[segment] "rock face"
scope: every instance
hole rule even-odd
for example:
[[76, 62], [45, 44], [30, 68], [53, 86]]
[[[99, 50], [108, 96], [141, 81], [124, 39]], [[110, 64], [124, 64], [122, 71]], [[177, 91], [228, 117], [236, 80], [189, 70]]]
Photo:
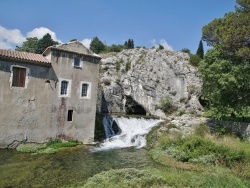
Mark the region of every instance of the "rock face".
[[139, 48], [137, 49], [125, 50], [119, 53], [110, 53], [104, 56], [101, 62], [100, 79], [100, 99], [98, 108], [103, 112], [114, 113], [145, 114], [149, 114], [164, 117], [165, 115], [161, 110], [157, 108], [160, 104], [161, 99], [167, 97], [171, 97], [175, 105], [180, 110], [184, 110], [193, 113], [201, 113], [202, 109], [198, 99], [201, 91], [201, 81], [196, 74], [197, 74], [197, 69], [189, 64], [189, 55], [185, 53], [155, 49], [147, 49]]

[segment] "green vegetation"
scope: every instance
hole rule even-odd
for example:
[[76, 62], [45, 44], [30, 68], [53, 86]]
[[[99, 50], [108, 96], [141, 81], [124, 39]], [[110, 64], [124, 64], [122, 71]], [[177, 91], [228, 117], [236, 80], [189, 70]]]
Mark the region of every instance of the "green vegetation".
[[141, 170], [139, 170], [132, 168], [128, 169], [110, 170], [109, 171], [103, 172], [94, 176], [94, 177], [88, 179], [88, 180], [84, 187], [87, 188], [101, 188], [105, 187], [120, 188], [129, 188], [133, 187], [142, 188], [154, 188], [163, 187], [165, 182], [163, 178], [159, 175], [153, 174], [149, 171]]
[[58, 42], [54, 41], [49, 33], [48, 33], [43, 36], [44, 37], [38, 40], [36, 37], [32, 38], [27, 38], [25, 42], [22, 43], [24, 44], [20, 47], [17, 46], [16, 49], [16, 51], [28, 52], [33, 53], [41, 54], [45, 51], [47, 47], [59, 44]]
[[161, 109], [164, 113], [171, 113], [175, 111], [176, 109], [176, 107], [173, 103], [173, 101], [171, 97], [167, 96], [166, 97], [161, 99], [160, 101], [160, 105], [155, 108], [157, 108]]
[[250, 92], [249, 81], [250, 75], [248, 74], [250, 70], [250, 43], [249, 39], [250, 33], [250, 24], [249, 20], [250, 14], [250, 2], [247, 0], [237, 0], [238, 6], [237, 4], [235, 12], [226, 13], [223, 18], [215, 19], [207, 25], [202, 28], [202, 39], [214, 48], [208, 51], [199, 67], [203, 81], [203, 96], [208, 102], [209, 115], [217, 119], [224, 119], [230, 117], [236, 118], [241, 117], [243, 121], [250, 116], [249, 112], [250, 108], [249, 104], [250, 102]]
[[128, 41], [125, 41], [124, 46], [125, 49], [134, 49], [134, 43], [133, 39], [128, 39]]
[[127, 71], [131, 69], [131, 61], [128, 61], [125, 66], [125, 70]]
[[90, 50], [94, 51], [93, 52], [98, 54], [99, 53], [105, 50], [105, 46], [103, 42], [101, 40], [100, 41], [98, 37], [94, 37], [91, 42], [90, 45]]
[[[150, 143], [147, 148], [150, 149], [149, 154], [154, 161], [162, 166], [162, 167], [159, 173], [166, 181], [166, 185], [176, 187], [250, 187], [249, 177], [250, 179], [250, 151], [249, 142], [241, 142], [238, 138], [231, 136], [222, 136], [218, 137], [217, 135], [211, 136], [209, 129], [204, 123], [195, 128], [193, 135], [184, 138], [178, 132], [170, 134], [166, 132], [162, 132], [159, 137], [159, 128], [154, 130], [148, 135], [147, 139]], [[160, 126], [167, 126], [163, 124]]]
[[199, 59], [203, 59], [204, 55], [204, 50], [202, 40], [200, 40], [198, 49], [197, 50], [196, 55], [197, 55], [201, 58]]
[[48, 139], [50, 140], [46, 143], [42, 144], [28, 143], [20, 144], [16, 149], [17, 151], [22, 152], [38, 154], [44, 153], [49, 154], [53, 154], [57, 152], [57, 149], [65, 147], [74, 147], [80, 143], [76, 140], [70, 140], [66, 142], [62, 142], [61, 140], [57, 139]]

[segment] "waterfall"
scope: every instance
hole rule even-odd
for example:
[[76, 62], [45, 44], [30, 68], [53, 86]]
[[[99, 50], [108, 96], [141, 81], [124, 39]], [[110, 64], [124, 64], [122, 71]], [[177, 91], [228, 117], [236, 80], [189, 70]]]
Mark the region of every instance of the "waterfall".
[[110, 137], [115, 136], [115, 133], [112, 126], [113, 124], [113, 120], [112, 116], [108, 115], [106, 115], [103, 117], [103, 121], [102, 121], [103, 123], [105, 132], [106, 138], [112, 138]]
[[[112, 121], [115, 121], [121, 130], [120, 134], [106, 139], [104, 143], [100, 144], [100, 146], [93, 149], [92, 151], [99, 151], [113, 149], [123, 148], [130, 147], [134, 147], [138, 149], [143, 147], [146, 146], [146, 135], [150, 132], [152, 128], [158, 125], [162, 120], [151, 119], [137, 118], [112, 117]], [[112, 123], [110, 127], [112, 128]], [[105, 122], [107, 121], [106, 119]]]

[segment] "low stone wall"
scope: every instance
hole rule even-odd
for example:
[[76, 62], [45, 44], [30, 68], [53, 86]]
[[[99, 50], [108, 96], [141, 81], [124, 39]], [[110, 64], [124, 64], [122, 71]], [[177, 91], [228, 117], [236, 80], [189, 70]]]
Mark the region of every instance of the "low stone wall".
[[248, 138], [249, 142], [250, 140], [250, 123], [238, 122], [226, 121], [210, 120], [206, 123], [210, 126], [212, 133], [216, 128], [216, 126], [222, 125], [229, 129], [230, 130], [235, 133], [238, 133], [244, 137]]

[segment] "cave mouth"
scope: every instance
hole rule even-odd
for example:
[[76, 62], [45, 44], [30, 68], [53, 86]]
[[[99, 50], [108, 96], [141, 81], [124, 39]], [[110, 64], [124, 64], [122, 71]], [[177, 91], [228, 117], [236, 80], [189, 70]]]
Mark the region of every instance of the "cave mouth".
[[126, 102], [125, 106], [126, 114], [131, 115], [145, 115], [147, 114], [146, 110], [131, 97], [129, 96], [126, 97]]

